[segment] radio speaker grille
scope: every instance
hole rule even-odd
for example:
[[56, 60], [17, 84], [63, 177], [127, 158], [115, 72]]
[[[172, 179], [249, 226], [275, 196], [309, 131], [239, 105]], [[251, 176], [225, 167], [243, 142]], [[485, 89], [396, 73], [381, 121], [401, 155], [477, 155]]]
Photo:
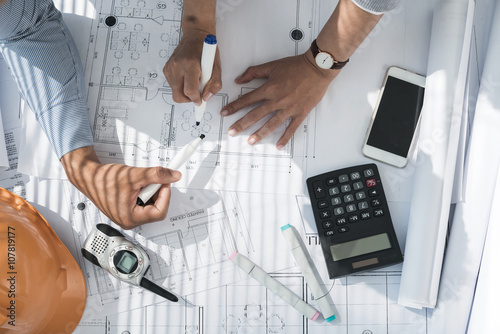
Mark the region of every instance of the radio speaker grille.
[[104, 253], [108, 246], [108, 240], [102, 236], [100, 235], [99, 235], [92, 241], [91, 245], [92, 251], [98, 254], [100, 254]]

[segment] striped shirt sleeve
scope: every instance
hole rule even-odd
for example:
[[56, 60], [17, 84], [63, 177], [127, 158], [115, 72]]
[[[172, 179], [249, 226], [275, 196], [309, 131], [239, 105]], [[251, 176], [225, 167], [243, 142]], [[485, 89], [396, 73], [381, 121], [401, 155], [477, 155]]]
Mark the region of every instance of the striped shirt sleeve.
[[55, 8], [51, 0], [27, 0], [23, 1], [11, 0], [0, 7], [0, 51], [11, 70], [22, 97], [34, 112], [37, 120], [48, 138], [58, 158], [75, 149], [93, 145], [93, 141], [86, 100], [83, 68], [75, 45], [69, 31], [63, 21], [61, 13]]

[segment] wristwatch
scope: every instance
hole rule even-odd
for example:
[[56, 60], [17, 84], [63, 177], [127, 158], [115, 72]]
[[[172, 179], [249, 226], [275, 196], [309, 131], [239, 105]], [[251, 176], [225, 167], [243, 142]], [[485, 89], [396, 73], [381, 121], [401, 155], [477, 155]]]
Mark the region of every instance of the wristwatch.
[[317, 44], [315, 39], [311, 45], [310, 49], [317, 65], [323, 69], [341, 69], [349, 62], [349, 58], [345, 61], [339, 61], [335, 59], [333, 55], [325, 51], [320, 50]]

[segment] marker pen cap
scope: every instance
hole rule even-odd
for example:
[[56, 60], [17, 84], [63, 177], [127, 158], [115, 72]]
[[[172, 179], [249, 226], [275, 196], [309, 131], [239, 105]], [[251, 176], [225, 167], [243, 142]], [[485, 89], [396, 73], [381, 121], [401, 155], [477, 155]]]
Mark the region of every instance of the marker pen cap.
[[217, 44], [217, 40], [215, 35], [210, 34], [206, 36], [204, 41], [205, 43], [213, 45], [213, 44]]
[[291, 228], [291, 225], [289, 224], [287, 224], [281, 227], [282, 232], [283, 231], [289, 228]]
[[333, 315], [325, 319], [327, 322], [331, 322], [331, 321], [335, 320], [335, 315]]
[[255, 266], [251, 261], [246, 260], [246, 258], [239, 256], [238, 257], [239, 253], [236, 251], [230, 256], [230, 260], [234, 263], [236, 264], [243, 270], [247, 273], [250, 273]]

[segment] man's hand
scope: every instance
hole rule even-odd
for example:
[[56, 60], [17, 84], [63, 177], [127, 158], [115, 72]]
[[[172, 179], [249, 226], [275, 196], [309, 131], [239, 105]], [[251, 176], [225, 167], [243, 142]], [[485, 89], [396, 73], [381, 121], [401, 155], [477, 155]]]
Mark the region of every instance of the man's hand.
[[[276, 112], [263, 126], [249, 137], [248, 142], [253, 145], [273, 131], [286, 120], [290, 118], [291, 122], [277, 143], [277, 148], [281, 149], [289, 140], [308, 114], [323, 97], [330, 83], [338, 74], [340, 70], [323, 70], [316, 66], [311, 52], [307, 51], [304, 55], [285, 58], [249, 68], [235, 81], [240, 84], [246, 83], [256, 78], [268, 78], [267, 82], [259, 88], [243, 96], [224, 107], [221, 112], [222, 116], [230, 115], [241, 109], [262, 101], [263, 103], [249, 112], [229, 128], [229, 135], [237, 134], [270, 113]], [[345, 60], [349, 59], [380, 19], [382, 15], [375, 15], [365, 11], [349, 0], [340, 0], [331, 16], [317, 37], [317, 44], [321, 49], [334, 55], [335, 59]]]
[[204, 40], [208, 33], [207, 31], [196, 29], [192, 29], [183, 31], [183, 35], [180, 42], [164, 67], [163, 72], [172, 90], [172, 96], [174, 101], [178, 103], [192, 102], [199, 106], [203, 100], [207, 101], [214, 95], [221, 90], [222, 86], [221, 77], [221, 66], [218, 48], [216, 55], [212, 75], [212, 77], [205, 86], [201, 95], [199, 89], [201, 74], [201, 57]]
[[259, 129], [248, 138], [248, 144], [253, 145], [276, 129], [290, 117], [291, 121], [284, 133], [277, 143], [277, 148], [280, 149], [287, 144], [294, 133], [308, 114], [323, 97], [329, 85], [339, 72], [338, 70], [322, 70], [316, 67], [313, 63], [312, 55], [305, 54], [281, 59], [260, 65], [250, 67], [239, 77], [234, 82], [242, 84], [258, 78], [264, 78], [268, 79], [262, 86], [226, 105], [221, 112], [222, 116], [231, 115], [239, 110], [261, 101], [264, 102], [253, 109], [230, 127], [228, 133], [232, 136], [237, 134], [269, 114], [275, 112], [273, 116]]
[[[84, 147], [70, 152], [62, 157], [61, 162], [71, 183], [76, 187], [96, 205], [99, 210], [115, 223], [125, 229], [131, 229], [140, 225], [165, 219], [168, 210], [170, 198], [170, 183], [178, 181], [181, 177], [180, 172], [161, 167], [145, 168], [132, 167], [119, 164], [101, 164], [98, 159], [93, 147]], [[152, 205], [140, 206], [136, 205], [137, 198], [142, 187], [152, 183], [163, 184], [158, 193], [153, 199]]]

